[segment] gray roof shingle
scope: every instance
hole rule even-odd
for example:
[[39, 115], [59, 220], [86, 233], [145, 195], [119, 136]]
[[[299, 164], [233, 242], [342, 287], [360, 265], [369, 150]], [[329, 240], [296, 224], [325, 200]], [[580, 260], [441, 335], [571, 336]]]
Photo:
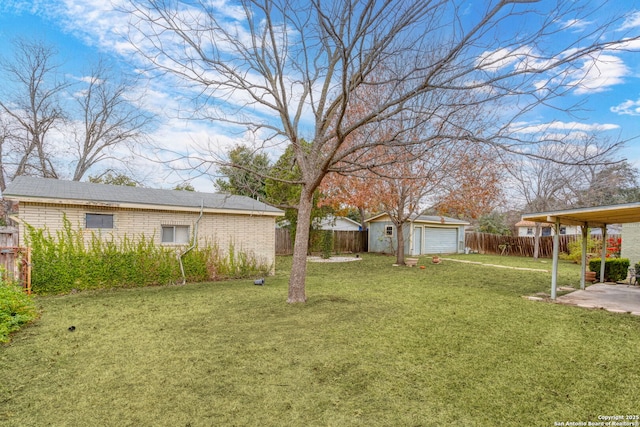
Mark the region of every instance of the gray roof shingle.
[[127, 203], [171, 207], [181, 207], [200, 208], [202, 202], [205, 209], [220, 209], [234, 211], [248, 211], [279, 215], [282, 211], [274, 207], [248, 197], [213, 193], [156, 189], [100, 184], [23, 176], [18, 176], [7, 187], [3, 193], [3, 197], [20, 199], [21, 197], [38, 198], [54, 200], [59, 199], [90, 202], [95, 203]]

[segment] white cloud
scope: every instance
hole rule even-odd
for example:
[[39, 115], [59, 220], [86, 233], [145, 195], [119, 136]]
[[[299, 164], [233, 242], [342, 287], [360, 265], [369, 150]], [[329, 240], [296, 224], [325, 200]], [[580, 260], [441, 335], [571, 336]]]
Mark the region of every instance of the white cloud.
[[560, 23], [562, 29], [568, 29], [574, 32], [580, 32], [592, 25], [593, 25], [593, 22], [579, 19], [571, 19]]
[[579, 70], [572, 73], [571, 77], [570, 84], [576, 86], [575, 93], [579, 95], [583, 94], [603, 92], [611, 86], [620, 84], [624, 82], [623, 77], [629, 75], [630, 71], [621, 58], [612, 55], [602, 54], [595, 58], [584, 61], [582, 66]]
[[620, 28], [621, 31], [640, 27], [640, 11], [636, 11], [634, 12], [633, 12], [628, 15]]
[[[558, 85], [574, 86], [576, 95], [581, 95], [602, 92], [607, 90], [612, 86], [622, 84], [624, 77], [629, 75], [630, 71], [622, 58], [613, 53], [620, 54], [626, 50], [640, 50], [640, 40], [629, 39], [625, 42], [621, 43], [603, 53], [586, 58], [582, 61], [582, 65], [577, 69], [569, 67], [562, 68], [558, 67], [554, 76], [546, 76], [541, 73], [541, 78], [532, 83], [536, 89], [542, 90], [546, 87], [554, 87]], [[554, 64], [576, 53], [577, 48], [568, 49], [559, 53], [554, 57], [541, 56], [533, 47], [523, 46], [516, 49], [509, 49], [503, 48], [492, 51], [483, 52], [476, 61], [477, 68], [489, 72], [497, 72], [511, 66], [517, 72], [533, 72], [555, 68]], [[588, 26], [590, 22], [574, 20], [564, 23], [564, 27], [576, 28]]]
[[608, 51], [616, 52], [627, 51], [635, 51], [640, 50], [640, 39], [627, 38], [623, 38], [620, 43], [618, 43], [614, 46], [608, 49]]
[[531, 48], [525, 46], [517, 49], [509, 49], [503, 48], [492, 51], [483, 52], [476, 61], [476, 66], [480, 69], [490, 72], [495, 72], [512, 65], [527, 62], [527, 60], [532, 54]]
[[640, 99], [636, 100], [637, 101], [628, 100], [616, 106], [610, 108], [610, 111], [617, 114], [623, 115], [636, 116], [640, 116]]
[[566, 138], [568, 133], [564, 131], [571, 133], [580, 133], [583, 135], [590, 132], [595, 132], [613, 130], [618, 129], [620, 125], [612, 124], [586, 123], [554, 121], [547, 123], [536, 123], [520, 122], [514, 123], [509, 127], [512, 132], [524, 134], [534, 134], [543, 133], [549, 135], [562, 135], [563, 138]]

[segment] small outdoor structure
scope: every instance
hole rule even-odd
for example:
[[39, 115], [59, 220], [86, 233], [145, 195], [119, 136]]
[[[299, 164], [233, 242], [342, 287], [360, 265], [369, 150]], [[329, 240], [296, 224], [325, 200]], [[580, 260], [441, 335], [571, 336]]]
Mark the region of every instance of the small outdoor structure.
[[[465, 234], [464, 228], [469, 222], [446, 217], [421, 215], [414, 216], [404, 224], [403, 230], [405, 255], [413, 256], [427, 254], [452, 253], [462, 253], [464, 249]], [[384, 213], [372, 217], [366, 220], [369, 225], [368, 243], [369, 252], [392, 253], [397, 246], [397, 230], [388, 214]]]
[[[582, 268], [580, 288], [585, 290], [585, 277], [588, 228], [601, 228], [603, 241], [606, 242], [608, 224], [622, 224], [640, 222], [640, 203], [625, 204], [566, 210], [528, 214], [522, 215], [522, 220], [534, 222], [552, 223], [555, 229], [554, 240], [552, 272], [551, 298], [556, 300], [557, 292], [557, 280], [559, 249], [559, 230], [561, 225], [576, 225], [581, 227], [582, 235]], [[602, 261], [600, 275], [602, 281], [604, 277], [605, 263]], [[603, 244], [601, 259], [606, 259], [606, 244]]]
[[198, 244], [216, 244], [225, 252], [232, 243], [235, 250], [253, 254], [257, 259], [275, 265], [275, 219], [284, 215], [281, 210], [247, 197], [221, 194], [109, 185], [21, 176], [13, 180], [3, 193], [4, 197], [18, 203], [18, 212], [10, 217], [19, 223], [20, 233], [20, 243], [24, 245], [25, 230], [28, 225], [37, 229], [46, 227], [52, 235], [63, 229], [65, 216], [72, 227], [85, 229], [87, 239], [91, 239], [92, 234], [104, 239], [138, 238], [143, 235], [157, 244], [164, 246], [182, 247], [190, 244], [195, 233]]

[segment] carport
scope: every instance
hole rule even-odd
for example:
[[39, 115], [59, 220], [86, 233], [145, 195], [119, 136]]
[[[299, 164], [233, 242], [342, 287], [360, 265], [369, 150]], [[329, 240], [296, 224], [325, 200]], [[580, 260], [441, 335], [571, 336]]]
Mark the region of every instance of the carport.
[[[588, 233], [588, 228], [601, 228], [603, 241], [606, 242], [607, 233], [606, 228], [608, 224], [618, 224], [640, 222], [640, 203], [629, 203], [627, 204], [615, 205], [537, 213], [523, 215], [522, 220], [537, 222], [550, 223], [554, 225], [553, 249], [551, 299], [555, 300], [557, 293], [557, 276], [558, 270], [560, 225], [576, 225], [581, 227], [582, 235], [582, 252], [580, 289], [585, 289], [586, 256]], [[600, 275], [601, 281], [604, 277], [605, 263], [602, 261]], [[606, 259], [606, 243], [602, 247], [601, 259]]]

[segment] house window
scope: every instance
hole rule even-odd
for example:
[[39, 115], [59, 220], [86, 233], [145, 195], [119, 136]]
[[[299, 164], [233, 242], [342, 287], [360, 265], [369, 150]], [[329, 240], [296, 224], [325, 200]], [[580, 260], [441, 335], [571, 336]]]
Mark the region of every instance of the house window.
[[566, 235], [567, 233], [567, 228], [565, 226], [561, 226], [559, 231], [560, 233], [560, 235]]
[[189, 243], [189, 226], [171, 225], [173, 226], [162, 226], [162, 230], [161, 239], [162, 243], [169, 243], [184, 244]]
[[393, 226], [386, 226], [385, 229], [385, 236], [393, 236]]
[[533, 229], [532, 227], [528, 227], [526, 233], [528, 235], [533, 235]]
[[85, 220], [86, 228], [111, 229], [113, 228], [113, 214], [96, 214], [86, 213]]
[[552, 235], [551, 231], [551, 227], [544, 227], [543, 226], [541, 235], [544, 236], [550, 236]]

